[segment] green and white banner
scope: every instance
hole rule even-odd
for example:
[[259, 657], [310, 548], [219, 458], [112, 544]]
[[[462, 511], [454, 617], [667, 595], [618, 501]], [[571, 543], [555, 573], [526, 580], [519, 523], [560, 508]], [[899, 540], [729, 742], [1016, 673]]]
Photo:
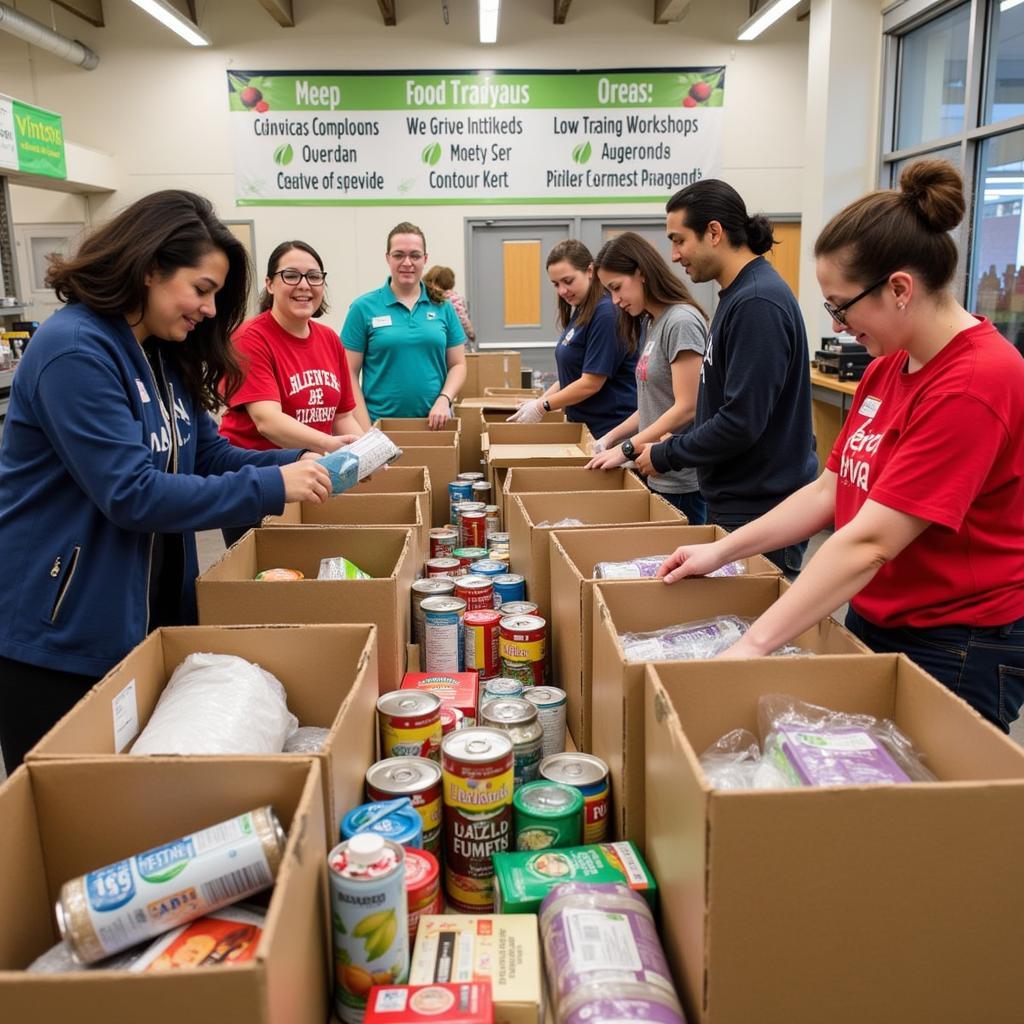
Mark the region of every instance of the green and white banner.
[[64, 179], [67, 175], [62, 120], [60, 115], [22, 102], [0, 94], [0, 167], [20, 172]]
[[404, 72], [349, 74], [325, 72], [229, 71], [227, 77], [238, 205], [372, 205], [657, 202], [688, 183], [720, 174], [724, 110], [724, 67], [563, 72], [554, 71]]

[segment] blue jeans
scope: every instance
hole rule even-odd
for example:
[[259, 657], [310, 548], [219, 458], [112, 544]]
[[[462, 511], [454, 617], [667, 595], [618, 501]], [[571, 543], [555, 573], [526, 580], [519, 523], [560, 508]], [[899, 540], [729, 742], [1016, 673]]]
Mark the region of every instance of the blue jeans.
[[879, 653], [902, 652], [1004, 732], [1008, 732], [1024, 703], [1024, 618], [1001, 627], [977, 628], [962, 626], [882, 628], [864, 618], [850, 608], [846, 618], [846, 626], [873, 650]]
[[690, 525], [704, 525], [707, 521], [707, 506], [699, 491], [681, 493], [665, 492], [659, 491], [649, 487], [652, 492], [657, 494], [685, 515]]
[[[775, 564], [783, 573], [789, 581], [793, 581], [800, 574], [804, 554], [808, 545], [808, 539], [802, 542], [772, 551], [763, 552], [763, 555]], [[759, 515], [744, 516], [740, 515], [719, 514], [709, 509], [708, 521], [714, 524], [719, 525], [728, 532], [732, 531], [757, 519]]]

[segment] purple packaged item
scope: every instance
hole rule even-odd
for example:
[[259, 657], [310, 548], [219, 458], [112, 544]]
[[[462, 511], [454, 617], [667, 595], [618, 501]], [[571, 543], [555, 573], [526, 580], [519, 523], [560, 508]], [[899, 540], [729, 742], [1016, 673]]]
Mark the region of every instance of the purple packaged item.
[[811, 729], [780, 725], [770, 737], [767, 744], [779, 763], [779, 753], [784, 757], [785, 763], [778, 766], [787, 774], [795, 774], [800, 784], [812, 786], [851, 785], [910, 782], [911, 780], [883, 745], [865, 729], [854, 727]]
[[605, 579], [610, 580], [651, 578], [655, 577], [658, 569], [669, 556], [663, 555], [643, 556], [629, 560], [616, 562], [606, 561], [599, 562], [594, 566], [593, 575], [594, 579]]
[[630, 662], [676, 660], [709, 659], [733, 645], [747, 630], [752, 620], [724, 614], [714, 619], [690, 622], [645, 633], [625, 633], [620, 638], [626, 659]]
[[678, 1003], [674, 996], [664, 996], [656, 998], [617, 995], [582, 1001], [571, 999], [576, 1007], [558, 1015], [560, 1024], [604, 1024], [608, 1022], [632, 1022], [636, 1024], [686, 1024], [681, 1012], [673, 1007], [673, 1003]]
[[733, 561], [722, 566], [718, 569], [707, 574], [707, 578], [718, 577], [732, 577], [746, 574], [746, 567], [744, 561]]

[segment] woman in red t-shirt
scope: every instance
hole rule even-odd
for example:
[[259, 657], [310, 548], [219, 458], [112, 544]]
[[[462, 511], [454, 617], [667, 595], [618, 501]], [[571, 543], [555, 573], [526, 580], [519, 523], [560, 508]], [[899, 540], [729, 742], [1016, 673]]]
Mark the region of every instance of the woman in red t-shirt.
[[793, 585], [724, 656], [744, 657], [768, 655], [849, 600], [848, 627], [876, 652], [904, 652], [1005, 732], [1024, 705], [1024, 358], [988, 321], [966, 312], [950, 290], [958, 253], [949, 234], [963, 218], [965, 206], [961, 175], [945, 161], [920, 161], [902, 170], [899, 191], [884, 190], [861, 198], [833, 218], [816, 242], [817, 276], [836, 330], [849, 332], [875, 356], [858, 387], [851, 409], [822, 475], [767, 514], [713, 544], [679, 547], [658, 572], [669, 582], [706, 573], [734, 559], [792, 544], [834, 524], [835, 530]]
[[[242, 325], [232, 338], [245, 376], [240, 386], [225, 398], [228, 407], [218, 432], [236, 446], [251, 449], [302, 448], [327, 454], [364, 433], [352, 413], [355, 407], [346, 355], [336, 332], [314, 321], [328, 310], [324, 296], [326, 275], [319, 254], [304, 241], [285, 241], [276, 247], [269, 258], [264, 292], [260, 295], [260, 313]], [[226, 544], [234, 543], [248, 528], [223, 530]]]

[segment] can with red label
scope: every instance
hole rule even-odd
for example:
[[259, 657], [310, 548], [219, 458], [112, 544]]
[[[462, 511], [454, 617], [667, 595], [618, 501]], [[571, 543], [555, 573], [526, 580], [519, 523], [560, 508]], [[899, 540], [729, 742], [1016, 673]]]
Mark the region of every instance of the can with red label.
[[410, 944], [414, 943], [421, 914], [438, 914], [443, 913], [444, 906], [440, 883], [440, 870], [437, 857], [429, 851], [411, 848], [406, 848], [405, 855], [406, 866], [405, 879], [408, 902], [408, 927]]
[[466, 500], [452, 502], [450, 506], [450, 516], [451, 526], [458, 530], [460, 522], [461, 514], [468, 512], [483, 512], [485, 508], [484, 503], [480, 502]]
[[461, 546], [465, 548], [486, 548], [486, 515], [484, 511], [466, 510], [463, 505], [459, 510], [459, 525]]
[[463, 981], [454, 982], [432, 982], [428, 984], [411, 985], [374, 984], [369, 993], [363, 1024], [491, 1024], [495, 1021], [490, 981]]
[[502, 674], [523, 681], [525, 685], [543, 685], [545, 681], [547, 624], [544, 618], [534, 615], [507, 615], [500, 620], [500, 653]]
[[440, 714], [442, 731], [442, 737], [458, 729], [463, 727], [465, 716], [461, 709], [451, 706], [442, 706]]
[[464, 619], [464, 660], [466, 669], [477, 671], [481, 680], [491, 679], [498, 675], [500, 666], [499, 647], [501, 613], [492, 609], [480, 609], [467, 613]]
[[455, 583], [451, 578], [443, 577], [435, 577], [417, 580], [411, 585], [412, 641], [420, 646], [422, 652], [425, 634], [425, 621], [421, 605], [423, 600], [436, 596], [454, 596]]
[[427, 578], [442, 577], [452, 577], [463, 574], [464, 570], [462, 561], [456, 557], [441, 557], [428, 559], [425, 564], [425, 570]]
[[460, 546], [458, 531], [449, 526], [429, 529], [429, 554], [431, 559], [451, 557], [453, 550]]
[[468, 574], [459, 577], [455, 582], [455, 596], [466, 601], [467, 611], [493, 609], [494, 596], [493, 585], [490, 579], [473, 574]]
[[583, 844], [606, 842], [608, 833], [609, 805], [609, 777], [608, 766], [601, 758], [590, 754], [571, 752], [564, 752], [546, 757], [540, 763], [539, 774], [542, 779], [574, 786], [581, 791], [584, 798]]
[[441, 699], [437, 696], [424, 691], [394, 690], [380, 696], [376, 702], [380, 726], [380, 749], [383, 758], [418, 756], [438, 760], [441, 739], [440, 716]]
[[367, 770], [365, 778], [367, 799], [372, 802], [385, 802], [407, 796], [423, 822], [423, 848], [440, 857], [442, 810], [442, 791], [440, 766], [437, 761], [417, 756], [388, 757], [375, 763]]

